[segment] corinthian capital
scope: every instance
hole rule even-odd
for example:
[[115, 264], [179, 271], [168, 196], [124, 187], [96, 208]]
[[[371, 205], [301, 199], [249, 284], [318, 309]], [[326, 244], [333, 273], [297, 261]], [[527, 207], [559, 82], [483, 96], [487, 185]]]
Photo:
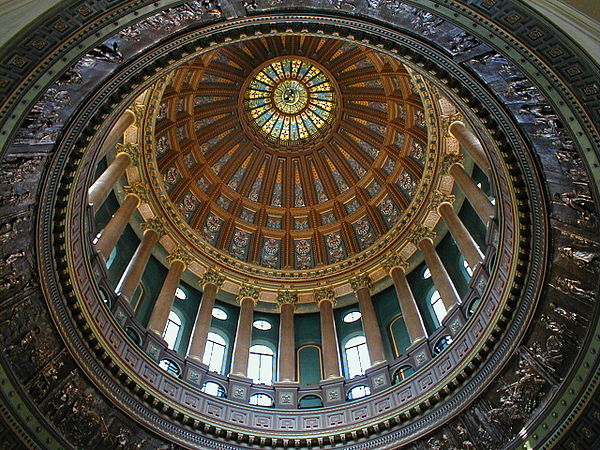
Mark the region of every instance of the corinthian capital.
[[290, 304], [295, 305], [293, 304], [297, 303], [298, 298], [297, 293], [298, 292], [290, 290], [284, 289], [277, 292], [277, 302], [280, 308], [285, 304]]
[[134, 125], [139, 128], [142, 124], [145, 111], [146, 107], [144, 104], [137, 103], [135, 104], [134, 104], [128, 108], [135, 116], [135, 120]]
[[243, 284], [240, 288], [239, 294], [236, 299], [239, 304], [244, 298], [249, 298], [253, 300], [255, 305], [259, 302], [260, 288], [247, 284]]
[[355, 292], [363, 288], [366, 288], [370, 290], [373, 288], [372, 282], [369, 276], [367, 275], [358, 275], [350, 280], [350, 283], [352, 288]]
[[132, 166], [138, 165], [139, 161], [139, 144], [135, 143], [124, 143], [126, 144], [116, 143], [116, 154], [122, 153], [126, 154], [130, 157]]
[[144, 203], [148, 201], [148, 191], [146, 185], [140, 181], [136, 181], [130, 185], [124, 186], [123, 189], [126, 194], [135, 196], [139, 199], [140, 203]]
[[141, 228], [144, 233], [148, 231], [152, 231], [158, 234], [159, 238], [165, 235], [166, 231], [163, 222], [159, 218], [155, 217], [147, 220], [147, 221], [141, 224]]
[[417, 224], [408, 235], [408, 240], [418, 247], [419, 242], [425, 239], [429, 239], [433, 242], [436, 235], [434, 231], [426, 227], [421, 224]]
[[459, 153], [455, 154], [448, 153], [444, 155], [442, 165], [442, 172], [443, 174], [447, 174], [453, 164], [454, 165], [455, 163], [462, 164], [463, 162], [463, 155]]
[[400, 268], [406, 271], [408, 264], [400, 255], [396, 254], [391, 254], [385, 261], [384, 259], [383, 266], [386, 271], [390, 272], [393, 268]]
[[179, 261], [186, 267], [191, 263], [192, 259], [188, 251], [183, 247], [178, 246], [168, 255], [166, 259], [169, 264], [171, 264], [175, 261]]
[[329, 300], [335, 307], [336, 302], [335, 297], [335, 293], [333, 289], [331, 288], [323, 288], [314, 291], [314, 296], [315, 302], [319, 305], [321, 301], [325, 300]]
[[453, 203], [455, 199], [455, 196], [438, 190], [435, 190], [433, 194], [430, 199], [430, 210], [437, 211], [440, 205], [444, 203]]
[[220, 273], [213, 269], [210, 269], [205, 272], [200, 281], [200, 285], [204, 288], [208, 284], [212, 284], [219, 288], [221, 287], [224, 281], [224, 277]]

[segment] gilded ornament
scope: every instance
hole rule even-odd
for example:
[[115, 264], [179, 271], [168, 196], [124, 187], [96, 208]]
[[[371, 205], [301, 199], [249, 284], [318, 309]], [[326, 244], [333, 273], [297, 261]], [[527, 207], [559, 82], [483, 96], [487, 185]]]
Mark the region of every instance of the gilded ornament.
[[335, 297], [335, 293], [333, 289], [331, 288], [323, 288], [314, 291], [314, 296], [315, 302], [316, 302], [318, 306], [322, 300], [330, 300], [334, 307], [336, 303]]
[[420, 224], [418, 224], [412, 229], [407, 238], [407, 240], [411, 242], [418, 247], [419, 242], [425, 239], [429, 239], [433, 242], [435, 238], [436, 234], [434, 231]]
[[463, 162], [463, 155], [459, 153], [460, 154], [451, 154], [447, 153], [449, 154], [445, 154], [442, 163], [442, 173], [444, 174], [448, 173], [453, 164], [462, 164]]
[[440, 116], [441, 122], [441, 126], [445, 137], [451, 137], [449, 130], [451, 124], [458, 121], [462, 123], [463, 117], [461, 113], [455, 112], [457, 113], [453, 113]]
[[169, 264], [171, 264], [175, 261], [178, 261], [184, 264], [185, 268], [191, 263], [192, 259], [187, 249], [183, 247], [178, 246], [168, 255], [166, 259]]
[[373, 286], [372, 281], [368, 275], [358, 275], [350, 280], [350, 283], [352, 288], [355, 292], [363, 288], [366, 288], [370, 290], [374, 287]]
[[143, 104], [137, 104], [137, 103], [133, 105], [128, 109], [135, 115], [135, 120], [134, 125], [139, 128], [142, 124], [146, 106]]
[[244, 298], [249, 298], [253, 300], [255, 305], [258, 303], [260, 292], [260, 288], [247, 284], [243, 284], [240, 288], [239, 294], [236, 299], [239, 304]]
[[165, 227], [161, 219], [155, 217], [147, 220], [147, 221], [141, 224], [141, 228], [144, 233], [148, 231], [152, 231], [158, 234], [159, 237], [165, 236], [166, 232]]
[[285, 289], [283, 290], [278, 291], [277, 296], [277, 302], [280, 307], [285, 304], [296, 304], [298, 299], [297, 292], [295, 291]]
[[437, 211], [440, 206], [444, 203], [452, 204], [455, 200], [455, 196], [441, 191], [439, 190], [435, 190], [430, 198], [430, 210]]
[[131, 165], [134, 166], [138, 165], [139, 161], [139, 152], [140, 154], [139, 144], [135, 143], [127, 143], [123, 144], [118, 142], [116, 145], [116, 152], [117, 154], [121, 153], [125, 153], [130, 157], [131, 161]]
[[138, 181], [123, 187], [123, 191], [128, 195], [133, 195], [137, 197], [141, 203], [148, 203], [148, 190], [146, 185], [142, 181]]
[[208, 269], [204, 274], [200, 280], [200, 285], [205, 288], [207, 284], [212, 284], [219, 288], [221, 287], [225, 279], [220, 273], [213, 269]]
[[398, 254], [390, 254], [383, 262], [383, 266], [385, 270], [389, 272], [395, 268], [399, 268], [405, 271], [408, 267], [408, 263]]

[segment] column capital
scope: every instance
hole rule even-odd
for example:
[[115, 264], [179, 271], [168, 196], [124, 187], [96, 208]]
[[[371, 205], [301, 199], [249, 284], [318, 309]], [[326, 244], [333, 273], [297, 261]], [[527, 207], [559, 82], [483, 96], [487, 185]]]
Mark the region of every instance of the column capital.
[[282, 289], [277, 292], [277, 302], [280, 309], [284, 304], [288, 304], [295, 305], [298, 299], [297, 293], [298, 292], [286, 289]]
[[440, 116], [441, 122], [441, 126], [445, 136], [451, 136], [450, 131], [449, 132], [450, 127], [454, 122], [458, 122], [462, 123], [463, 116], [459, 111], [454, 113], [446, 114]]
[[131, 165], [134, 166], [138, 165], [139, 161], [140, 152], [139, 151], [139, 143], [127, 143], [123, 144], [118, 142], [116, 145], [116, 154], [122, 153], [126, 154], [130, 157], [131, 161]]
[[420, 242], [425, 239], [429, 239], [433, 243], [436, 236], [435, 232], [429, 228], [421, 224], [417, 224], [411, 231], [408, 236], [408, 240], [418, 247]]
[[143, 120], [144, 112], [145, 114], [146, 105], [144, 104], [139, 103], [135, 103], [128, 108], [127, 109], [133, 113], [135, 117], [135, 120], [134, 125], [139, 128], [140, 127]]
[[143, 233], [148, 231], [152, 231], [156, 233], [159, 238], [165, 235], [166, 231], [162, 220], [157, 217], [149, 219], [145, 222], [141, 224], [141, 228]]
[[390, 272], [395, 268], [399, 268], [405, 271], [408, 267], [408, 262], [403, 259], [400, 255], [396, 254], [391, 254], [383, 261], [383, 265], [384, 269]]
[[455, 200], [455, 196], [451, 194], [446, 193], [439, 190], [435, 190], [430, 200], [430, 210], [438, 211], [440, 206], [445, 203], [452, 204]]
[[259, 302], [260, 288], [247, 284], [242, 284], [239, 292], [236, 298], [236, 301], [241, 304], [241, 303], [244, 298], [248, 298], [252, 299], [255, 305]]
[[166, 258], [167, 262], [171, 264], [176, 261], [180, 262], [186, 267], [192, 262], [192, 258], [187, 248], [178, 246], [172, 251], [170, 253]]
[[327, 300], [331, 302], [334, 307], [336, 304], [335, 293], [332, 288], [322, 288], [314, 291], [314, 299], [318, 307], [322, 301]]
[[447, 174], [452, 166], [455, 164], [460, 164], [462, 165], [464, 159], [462, 154], [460, 153], [456, 154], [450, 153], [448, 153], [444, 155], [442, 163], [442, 174]]
[[133, 195], [137, 197], [141, 203], [148, 203], [148, 191], [145, 183], [139, 181], [135, 181], [131, 185], [127, 185], [123, 187], [123, 191], [128, 195]]
[[224, 277], [220, 273], [213, 269], [208, 269], [203, 275], [199, 283], [203, 289], [208, 284], [213, 284], [219, 289], [222, 285], [224, 281]]
[[370, 290], [374, 287], [373, 286], [372, 281], [368, 275], [359, 275], [349, 280], [353, 291], [357, 291], [363, 288], [366, 288]]

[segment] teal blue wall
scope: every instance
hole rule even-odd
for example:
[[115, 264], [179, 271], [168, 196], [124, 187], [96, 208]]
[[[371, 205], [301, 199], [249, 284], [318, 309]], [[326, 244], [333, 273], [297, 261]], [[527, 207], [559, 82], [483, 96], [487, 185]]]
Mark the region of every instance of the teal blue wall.
[[298, 380], [301, 385], [318, 384], [320, 380], [321, 370], [321, 365], [318, 350], [314, 347], [305, 348], [299, 353], [300, 347], [311, 344], [321, 347], [321, 340], [320, 317], [319, 313], [312, 313], [308, 314], [296, 314], [294, 320], [295, 342], [297, 357], [297, 366]]
[[[395, 288], [393, 285], [375, 295], [372, 299], [381, 332], [385, 354], [387, 360], [393, 360], [395, 356], [394, 354], [392, 340], [389, 330], [390, 323], [397, 317], [401, 315], [401, 311], [396, 294]], [[410, 343], [404, 343], [407, 348]], [[397, 335], [397, 339], [401, 338]]]

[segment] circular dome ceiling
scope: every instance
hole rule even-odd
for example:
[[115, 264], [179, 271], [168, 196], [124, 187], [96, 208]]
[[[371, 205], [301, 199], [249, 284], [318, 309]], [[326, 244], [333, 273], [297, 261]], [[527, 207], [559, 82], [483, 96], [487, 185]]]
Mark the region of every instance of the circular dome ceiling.
[[334, 88], [330, 79], [315, 63], [297, 58], [286, 58], [270, 62], [261, 67], [254, 76], [250, 77], [248, 86], [244, 90], [243, 101], [247, 120], [255, 133], [266, 141], [267, 145], [274, 145], [280, 148], [302, 144], [313, 144], [315, 138], [325, 135], [334, 118], [337, 104]]
[[424, 107], [422, 98], [429, 98], [423, 80], [398, 61], [382, 53], [342, 40], [305, 36], [273, 37], [228, 45], [185, 63], [154, 87], [145, 124], [147, 172], [159, 200], [186, 244], [223, 263], [229, 257], [244, 263], [244, 276], [262, 266], [274, 280], [291, 276], [301, 277], [318, 268], [338, 263], [369, 249], [401, 221], [405, 227], [410, 220], [406, 210], [424, 185], [421, 181], [436, 157], [427, 156], [430, 133], [425, 117], [435, 116]]

